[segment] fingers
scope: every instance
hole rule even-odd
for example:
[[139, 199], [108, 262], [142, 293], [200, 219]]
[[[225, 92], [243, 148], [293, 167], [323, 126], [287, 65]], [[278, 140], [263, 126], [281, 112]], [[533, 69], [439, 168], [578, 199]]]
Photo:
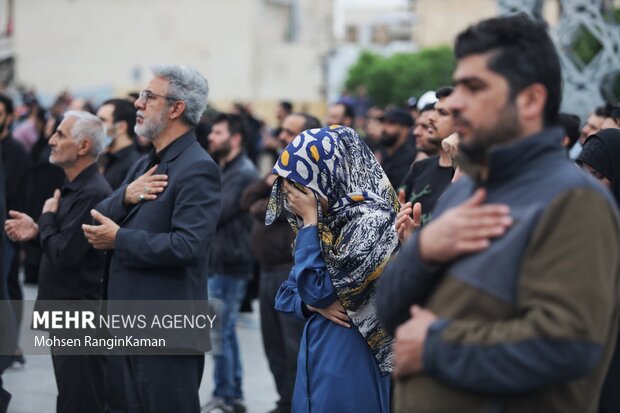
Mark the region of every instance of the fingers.
[[91, 216], [98, 222], [102, 224], [105, 224], [111, 221], [111, 220], [100, 213], [94, 209], [93, 209], [89, 212], [91, 212]]
[[53, 197], [58, 201], [60, 200], [61, 195], [61, 191], [59, 189], [55, 189]]
[[27, 215], [24, 213], [12, 210], [10, 210], [8, 214], [9, 214], [10, 217], [14, 219], [18, 219], [25, 218]]
[[398, 196], [399, 202], [401, 205], [405, 204], [405, 191], [404, 189], [400, 189], [398, 193]]
[[422, 209], [422, 205], [419, 202], [414, 204], [412, 213], [413, 215], [413, 226], [417, 228], [421, 226]]

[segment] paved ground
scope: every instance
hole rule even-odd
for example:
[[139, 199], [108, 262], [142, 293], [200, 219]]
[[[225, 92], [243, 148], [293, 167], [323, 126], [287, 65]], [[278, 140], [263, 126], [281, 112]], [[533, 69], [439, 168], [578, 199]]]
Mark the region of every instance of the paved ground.
[[[276, 395], [275, 386], [264, 355], [260, 333], [259, 321], [257, 308], [254, 313], [243, 317], [238, 324], [238, 331], [245, 371], [244, 378], [244, 391], [249, 413], [265, 413], [275, 406]], [[53, 413], [55, 409], [56, 388], [50, 356], [26, 356], [27, 362], [25, 368], [21, 370], [8, 370], [3, 377], [5, 386], [13, 397], [8, 413]], [[206, 360], [205, 372], [200, 390], [200, 397], [203, 404], [209, 399], [213, 387], [211, 358], [207, 355]], [[25, 299], [34, 299], [36, 295], [36, 288], [26, 286], [25, 291]]]

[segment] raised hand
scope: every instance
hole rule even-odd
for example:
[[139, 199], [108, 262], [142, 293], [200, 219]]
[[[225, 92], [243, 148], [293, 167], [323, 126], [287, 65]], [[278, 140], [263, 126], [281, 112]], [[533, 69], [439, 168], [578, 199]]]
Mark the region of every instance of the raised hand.
[[499, 204], [484, 204], [487, 192], [483, 189], [478, 189], [471, 197], [462, 204], [448, 210], [425, 226], [420, 232], [420, 257], [427, 262], [447, 262], [461, 255], [477, 252], [486, 249], [490, 244], [492, 239], [503, 235], [513, 222], [508, 205]]
[[160, 174], [154, 175], [158, 165], [155, 165], [150, 169], [127, 186], [124, 197], [124, 203], [127, 205], [134, 205], [146, 201], [155, 200], [160, 193], [163, 192], [168, 183], [167, 184], [168, 175]]

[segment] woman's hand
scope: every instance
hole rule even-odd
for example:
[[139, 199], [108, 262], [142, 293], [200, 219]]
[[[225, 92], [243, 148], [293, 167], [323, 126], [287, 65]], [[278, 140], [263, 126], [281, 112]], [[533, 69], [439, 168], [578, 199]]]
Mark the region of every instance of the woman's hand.
[[284, 178], [284, 194], [290, 210], [297, 215], [301, 217], [305, 225], [315, 225], [318, 223], [317, 207], [317, 200], [312, 190], [306, 188], [305, 192], [303, 192], [290, 183]]
[[338, 298], [328, 306], [324, 308], [318, 308], [306, 305], [308, 309], [312, 312], [316, 312], [320, 314], [325, 318], [337, 324], [350, 329], [350, 324], [346, 322], [351, 320], [350, 319]]

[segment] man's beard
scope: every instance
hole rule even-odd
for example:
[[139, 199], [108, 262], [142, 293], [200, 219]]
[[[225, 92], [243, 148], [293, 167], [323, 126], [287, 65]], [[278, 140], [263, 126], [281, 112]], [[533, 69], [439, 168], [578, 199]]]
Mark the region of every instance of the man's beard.
[[[147, 119], [143, 117], [143, 121], [141, 125], [136, 124], [134, 128], [136, 134], [145, 138], [152, 142], [167, 126], [167, 111], [165, 107], [151, 119], [147, 120]], [[138, 112], [139, 116], [144, 114], [142, 112]]]
[[210, 149], [209, 147], [209, 152], [213, 159], [218, 163], [227, 158], [230, 153], [232, 149], [230, 141], [226, 141], [226, 142], [222, 144], [219, 148], [215, 149]]
[[383, 133], [381, 137], [380, 142], [384, 147], [390, 148], [394, 146], [398, 140], [399, 136], [399, 134], [389, 134]]
[[[497, 121], [494, 126], [488, 129], [480, 129], [472, 131], [473, 135], [469, 141], [459, 140], [459, 151], [467, 157], [472, 162], [480, 165], [486, 163], [487, 151], [492, 146], [509, 142], [513, 140], [521, 134], [522, 129], [519, 123], [517, 111], [513, 102], [508, 102], [503, 108]], [[456, 112], [454, 116], [462, 123], [469, 125], [469, 123], [466, 119], [460, 118], [460, 113]]]

